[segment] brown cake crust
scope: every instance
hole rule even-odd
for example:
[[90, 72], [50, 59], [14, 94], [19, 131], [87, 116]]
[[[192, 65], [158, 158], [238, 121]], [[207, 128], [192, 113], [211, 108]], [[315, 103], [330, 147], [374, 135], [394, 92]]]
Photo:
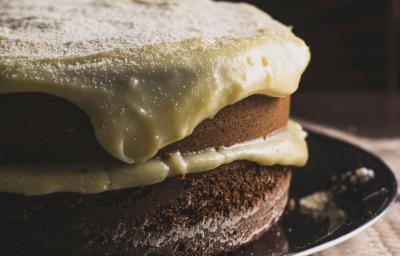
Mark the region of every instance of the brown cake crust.
[[233, 249], [254, 239], [276, 222], [283, 211], [287, 198], [290, 179], [290, 167], [266, 167], [244, 161], [238, 161], [205, 173], [190, 175], [185, 178], [169, 178], [164, 182], [149, 186], [90, 195], [63, 193], [32, 197], [1, 193], [0, 202], [2, 209], [0, 216], [0, 254], [6, 256], [59, 255], [111, 255], [115, 256], [140, 255], [215, 255], [221, 252]]
[[173, 152], [178, 150], [183, 153], [199, 151], [211, 147], [228, 146], [267, 135], [286, 126], [289, 117], [290, 101], [290, 97], [282, 98], [273, 98], [261, 95], [254, 95], [232, 105], [226, 107], [221, 110], [211, 119], [205, 120], [196, 127], [191, 135], [184, 139], [168, 146], [161, 150], [161, 152]]
[[[102, 149], [95, 138], [93, 128], [86, 114], [74, 105], [63, 99], [41, 93], [20, 93], [0, 95], [0, 117], [2, 121], [0, 128], [0, 164], [9, 163], [38, 163], [82, 161], [113, 160], [111, 156]], [[166, 147], [160, 151], [159, 155], [166, 154], [178, 150], [183, 153], [201, 150], [211, 147], [228, 146], [269, 134], [285, 126], [289, 116], [289, 98], [275, 98], [259, 95], [253, 95], [235, 104], [226, 107], [219, 111], [214, 118], [203, 121], [196, 127], [191, 135], [180, 141]]]
[[[118, 256], [147, 255], [212, 255], [231, 250], [258, 237], [279, 219], [286, 203], [290, 177], [290, 168], [277, 166], [267, 167], [243, 160], [218, 167], [212, 171], [180, 177], [169, 178], [164, 182], [148, 186], [89, 195], [70, 193], [59, 193], [42, 196], [28, 197], [0, 192], [0, 203], [4, 210], [0, 211], [0, 252], [1, 256], [106, 255]], [[5, 125], [0, 126], [0, 163], [68, 161], [93, 160], [114, 160], [98, 144], [94, 136], [93, 129], [86, 115], [75, 106], [59, 98], [42, 94], [0, 95], [0, 113]], [[269, 134], [286, 126], [289, 113], [289, 98], [273, 98], [256, 95], [224, 108], [213, 118], [202, 122], [190, 136], [161, 150], [159, 156], [178, 150], [183, 153], [196, 151], [211, 147], [228, 146]]]

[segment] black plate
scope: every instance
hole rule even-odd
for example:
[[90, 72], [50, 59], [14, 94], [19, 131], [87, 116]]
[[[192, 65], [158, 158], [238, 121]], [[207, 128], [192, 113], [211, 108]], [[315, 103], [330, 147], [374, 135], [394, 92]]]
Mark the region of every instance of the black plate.
[[[296, 168], [293, 173], [290, 197], [297, 203], [294, 209], [287, 209], [279, 223], [259, 240], [233, 253], [233, 255], [251, 255], [255, 256], [276, 255], [306, 255], [317, 252], [339, 243], [353, 236], [368, 227], [381, 217], [389, 207], [396, 197], [397, 191], [397, 184], [393, 172], [379, 159], [373, 155], [351, 144], [313, 132], [308, 131], [309, 135], [307, 139], [310, 153], [309, 163], [304, 168]], [[299, 199], [319, 191], [329, 192], [332, 196], [332, 204], [326, 212], [317, 215], [303, 212], [298, 205]], [[370, 182], [354, 184], [351, 180], [351, 176], [358, 167], [364, 167], [374, 170], [375, 176]]]

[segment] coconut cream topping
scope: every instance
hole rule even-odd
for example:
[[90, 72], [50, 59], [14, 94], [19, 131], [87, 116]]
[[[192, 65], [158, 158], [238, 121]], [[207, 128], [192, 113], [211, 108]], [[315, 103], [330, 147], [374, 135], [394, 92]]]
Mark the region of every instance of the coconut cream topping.
[[160, 149], [189, 135], [200, 122], [215, 115], [220, 109], [255, 93], [278, 97], [290, 95], [297, 89], [300, 77], [309, 60], [308, 47], [285, 26], [279, 23], [263, 12], [249, 5], [201, 0], [60, 0], [14, 1], [0, 0], [0, 94], [24, 92], [40, 92], [59, 96], [75, 104], [87, 113], [94, 127], [97, 140], [107, 152], [126, 163], [142, 163], [152, 158]]

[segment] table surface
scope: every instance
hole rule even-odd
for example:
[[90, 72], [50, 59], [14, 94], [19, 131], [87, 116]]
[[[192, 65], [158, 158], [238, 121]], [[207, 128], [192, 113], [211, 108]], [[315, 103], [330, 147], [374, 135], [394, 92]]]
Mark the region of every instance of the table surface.
[[[387, 256], [400, 255], [400, 193], [395, 203], [384, 217], [372, 226], [361, 233], [345, 242], [321, 252], [315, 255], [327, 256], [346, 255], [358, 256], [371, 255]], [[359, 146], [373, 153], [383, 159], [386, 163], [395, 173], [398, 181], [400, 181], [400, 136], [392, 138], [373, 139], [369, 138], [356, 136], [327, 127], [325, 127], [311, 123], [303, 122], [304, 126], [308, 128], [324, 134], [350, 142]]]

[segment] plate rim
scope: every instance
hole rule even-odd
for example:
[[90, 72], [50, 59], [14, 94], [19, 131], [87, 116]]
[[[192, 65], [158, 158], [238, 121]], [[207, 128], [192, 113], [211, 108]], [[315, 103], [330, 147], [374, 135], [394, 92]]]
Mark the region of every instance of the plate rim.
[[365, 223], [359, 227], [346, 234], [324, 243], [308, 249], [298, 252], [290, 252], [289, 254], [285, 254], [285, 255], [296, 256], [305, 256], [320, 252], [327, 249], [344, 242], [350, 239], [359, 234], [363, 231], [370, 227], [378, 221], [383, 218], [388, 211], [393, 205], [394, 204], [394, 200], [392, 200], [390, 204], [379, 213], [381, 214], [376, 215]]
[[376, 215], [371, 216], [368, 220], [361, 225], [353, 228], [350, 232], [339, 236], [330, 240], [314, 246], [310, 248], [300, 249], [296, 251], [290, 251], [283, 256], [303, 256], [313, 254], [322, 251], [339, 244], [344, 242], [357, 235], [374, 224], [379, 220], [383, 218], [388, 211], [395, 203], [398, 192], [398, 184], [397, 179], [393, 171], [385, 162], [385, 161], [375, 154], [366, 149], [359, 145], [354, 144], [348, 141], [324, 133], [305, 126], [305, 131], [309, 134], [313, 134], [317, 136], [325, 138], [332, 141], [338, 142], [348, 147], [351, 147], [365, 154], [369, 155], [372, 159], [381, 165], [386, 169], [388, 176], [390, 180], [390, 186], [389, 191], [396, 191], [388, 195], [389, 199], [384, 204], [382, 208], [378, 211]]

